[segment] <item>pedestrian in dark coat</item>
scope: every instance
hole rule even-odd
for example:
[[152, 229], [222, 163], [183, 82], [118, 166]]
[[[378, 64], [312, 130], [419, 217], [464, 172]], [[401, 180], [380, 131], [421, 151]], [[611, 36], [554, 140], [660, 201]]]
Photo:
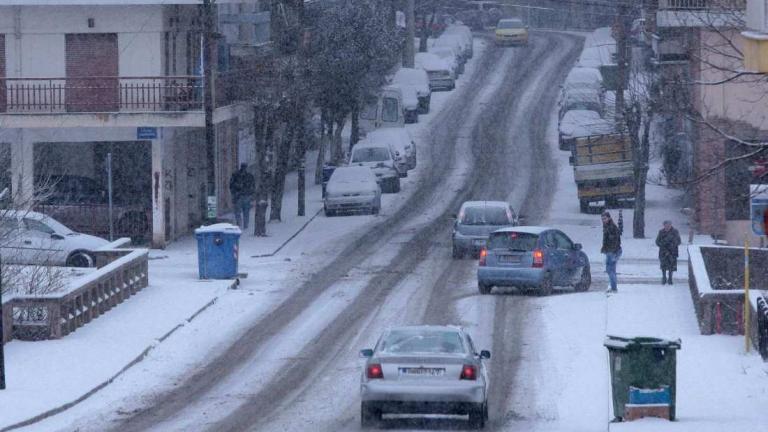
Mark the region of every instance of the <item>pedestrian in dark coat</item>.
[[616, 266], [618, 261], [622, 254], [621, 243], [621, 234], [619, 229], [612, 219], [610, 212], [604, 211], [601, 216], [603, 224], [603, 240], [601, 252], [606, 255], [606, 273], [608, 274], [610, 285], [608, 291], [617, 292], [617, 283]]
[[656, 244], [659, 248], [659, 259], [662, 272], [662, 284], [667, 284], [672, 285], [672, 275], [677, 269], [678, 247], [681, 243], [681, 239], [678, 230], [673, 227], [671, 221], [667, 220], [663, 222], [663, 227], [659, 232], [656, 238]]
[[234, 206], [236, 223], [244, 229], [248, 229], [249, 217], [251, 202], [255, 189], [255, 178], [247, 171], [248, 165], [244, 163], [240, 165], [240, 169], [231, 176], [229, 186]]

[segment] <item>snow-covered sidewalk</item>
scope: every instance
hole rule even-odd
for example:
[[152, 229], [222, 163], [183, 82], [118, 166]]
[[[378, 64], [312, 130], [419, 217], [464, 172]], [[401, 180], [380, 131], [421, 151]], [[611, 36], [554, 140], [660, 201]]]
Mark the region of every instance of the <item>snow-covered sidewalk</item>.
[[[745, 354], [743, 336], [700, 336], [688, 283], [687, 245], [689, 228], [686, 217], [682, 214], [683, 192], [652, 184], [647, 185], [646, 227], [644, 239], [632, 239], [633, 209], [624, 209], [623, 255], [618, 265], [619, 292], [606, 297], [607, 278], [601, 252], [602, 230], [599, 214], [580, 214], [573, 172], [568, 163], [568, 153], [557, 149], [557, 117], [555, 113], [551, 119], [549, 141], [559, 165], [559, 178], [547, 224], [563, 230], [576, 242], [582, 243], [592, 265], [593, 285], [588, 293], [565, 291], [560, 295], [535, 300], [539, 308], [530, 319], [522, 343], [536, 348], [525, 354], [529, 358], [518, 372], [523, 386], [520, 393], [532, 395], [529, 399], [516, 401], [511, 408], [516, 426], [524, 425], [531, 431], [683, 431], [688, 432], [763, 431], [768, 423], [768, 369], [756, 352]], [[677, 354], [677, 421], [646, 419], [624, 423], [609, 423], [612, 417], [607, 349], [603, 345], [606, 335], [631, 337], [644, 336], [682, 340], [682, 348]], [[680, 230], [683, 240], [674, 286], [662, 285], [654, 236], [667, 218]], [[711, 244], [713, 240], [705, 236], [694, 236], [694, 244]], [[658, 162], [652, 161], [652, 174], [658, 171]], [[610, 210], [615, 220], [619, 210]]]

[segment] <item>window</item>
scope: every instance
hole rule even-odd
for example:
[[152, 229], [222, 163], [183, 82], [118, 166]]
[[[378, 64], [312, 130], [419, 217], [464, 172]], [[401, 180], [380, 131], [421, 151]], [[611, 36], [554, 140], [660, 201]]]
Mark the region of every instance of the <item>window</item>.
[[501, 207], [468, 207], [463, 210], [462, 214], [461, 223], [465, 225], [488, 225], [501, 226], [511, 224], [510, 216], [507, 211], [507, 210]]
[[569, 250], [573, 250], [573, 243], [563, 233], [559, 232], [552, 233], [558, 249]]
[[543, 239], [543, 244], [545, 248], [555, 248], [557, 247], [557, 243], [554, 237], [552, 232], [549, 232], [544, 234]]
[[399, 115], [398, 111], [399, 105], [397, 99], [388, 97], [382, 99], [382, 121], [387, 122], [397, 122], [399, 119]]
[[374, 98], [368, 98], [363, 108], [360, 112], [360, 118], [368, 120], [375, 120], [377, 115], [378, 105], [378, 99]]
[[381, 344], [380, 351], [384, 353], [391, 353], [395, 354], [408, 353], [445, 353], [452, 354], [465, 353], [464, 344], [458, 332], [450, 331], [428, 331], [420, 330], [393, 330]]
[[488, 246], [489, 249], [506, 249], [514, 251], [531, 251], [537, 248], [538, 235], [528, 233], [512, 232], [499, 232], [491, 235]]
[[386, 148], [373, 147], [373, 148], [368, 147], [366, 148], [359, 148], [355, 149], [353, 155], [351, 163], [378, 162], [387, 161], [391, 159], [389, 152]]
[[25, 226], [27, 230], [45, 233], [50, 235], [56, 232], [47, 225], [40, 221], [32, 219], [24, 218], [23, 221]]

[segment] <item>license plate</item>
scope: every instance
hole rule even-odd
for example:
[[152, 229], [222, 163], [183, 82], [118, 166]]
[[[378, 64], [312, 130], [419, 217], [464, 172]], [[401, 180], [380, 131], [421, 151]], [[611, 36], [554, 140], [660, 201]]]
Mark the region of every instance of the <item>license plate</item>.
[[518, 263], [521, 261], [521, 257], [517, 255], [503, 255], [499, 256], [499, 261], [503, 263]]
[[399, 374], [407, 376], [442, 376], [446, 373], [444, 368], [399, 368]]

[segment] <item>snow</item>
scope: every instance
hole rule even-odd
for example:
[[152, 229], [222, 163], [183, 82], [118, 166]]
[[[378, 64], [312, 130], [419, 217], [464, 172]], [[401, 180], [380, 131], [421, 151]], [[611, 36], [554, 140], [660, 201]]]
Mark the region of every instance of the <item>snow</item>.
[[448, 63], [433, 53], [428, 52], [426, 53], [417, 53], [415, 56], [415, 62], [416, 66], [423, 69], [428, 72], [433, 71], [451, 71], [452, 69]]
[[613, 122], [602, 119], [598, 112], [587, 110], [572, 110], [565, 113], [559, 124], [559, 131], [562, 136], [566, 137], [575, 138], [614, 132], [615, 128]]
[[[14, 340], [5, 347], [9, 390], [0, 391], [0, 429], [72, 402], [92, 392], [91, 396], [60, 414], [31, 426], [29, 430], [42, 431], [51, 430], [98, 429], [120, 415], [113, 410], [104, 411], [106, 407], [141, 408], [152, 394], [174, 386], [191, 370], [199, 367], [238, 337], [256, 320], [295, 293], [309, 269], [321, 266], [334, 258], [342, 248], [401, 207], [420, 178], [419, 168], [402, 180], [403, 192], [382, 196], [382, 215], [329, 218], [318, 216], [323, 206], [319, 185], [312, 184], [315, 163], [307, 163], [307, 216], [297, 217], [297, 178], [294, 172], [288, 176], [283, 204], [283, 221], [268, 224], [268, 237], [255, 237], [244, 232], [240, 240], [240, 272], [249, 274], [235, 290], [232, 281], [198, 281], [196, 239], [189, 236], [173, 243], [167, 249], [150, 251], [150, 286], [98, 319], [61, 340], [29, 343]], [[313, 307], [285, 331], [302, 337], [286, 339], [278, 335], [264, 346], [269, 348], [251, 370], [264, 378], [274, 373], [286, 357], [293, 355], [313, 339], [363, 287], [371, 269], [363, 268], [350, 273], [346, 280], [316, 300]], [[456, 96], [476, 70], [474, 62], [469, 62], [464, 76], [457, 81], [457, 91], [433, 94], [430, 113], [419, 117], [419, 123], [405, 126], [416, 142], [426, 147], [429, 136], [423, 133], [428, 124], [440, 115], [442, 109], [457, 101]], [[414, 225], [404, 228], [402, 248], [421, 224], [445, 210], [443, 204], [438, 203]], [[391, 248], [368, 264], [374, 268], [389, 264], [399, 249]], [[201, 414], [192, 408], [188, 430], [195, 430], [194, 421]], [[234, 374], [232, 386], [241, 386], [247, 377]], [[459, 162], [455, 179], [459, 180], [466, 167]], [[477, 40], [474, 53], [479, 54], [486, 46]], [[428, 153], [421, 156], [420, 165], [430, 164]], [[313, 161], [318, 154], [310, 152], [306, 160]], [[456, 188], [450, 181], [445, 187]], [[221, 388], [228, 394], [232, 388]]]
[[346, 167], [340, 167], [335, 169], [326, 187], [326, 191], [327, 195], [331, 195], [349, 193], [369, 193], [377, 191], [378, 188], [375, 176], [369, 167], [355, 166], [350, 166]]
[[212, 233], [220, 233], [237, 234], [241, 234], [241, 230], [238, 226], [227, 223], [219, 223], [211, 225], [203, 226], [195, 229], [195, 234]]

